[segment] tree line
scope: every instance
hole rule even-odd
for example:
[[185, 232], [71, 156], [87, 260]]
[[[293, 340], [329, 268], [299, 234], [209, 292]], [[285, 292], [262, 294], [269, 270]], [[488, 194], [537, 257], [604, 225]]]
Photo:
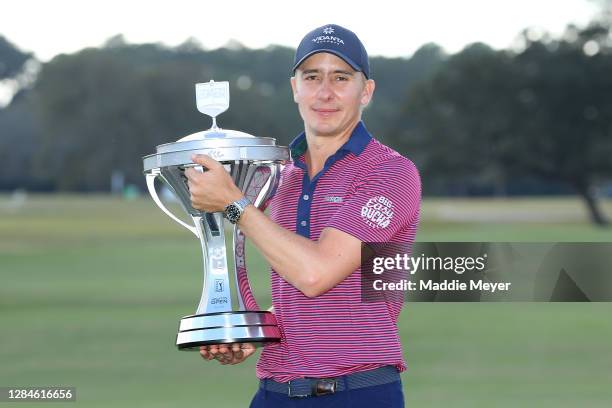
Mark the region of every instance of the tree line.
[[[595, 188], [610, 181], [612, 173], [612, 102], [609, 96], [612, 85], [612, 49], [609, 24], [603, 19], [581, 28], [570, 25], [560, 38], [538, 37], [526, 29], [513, 49], [495, 50], [482, 43], [473, 44], [450, 56], [435, 44], [425, 44], [411, 58], [371, 58], [372, 76], [378, 83], [373, 101], [363, 114], [367, 127], [378, 138], [415, 161], [423, 178], [424, 194], [460, 195], [575, 193], [583, 197], [594, 222], [602, 225], [607, 222], [597, 203]], [[194, 84], [212, 79], [230, 81], [231, 108], [217, 119], [222, 127], [275, 138], [285, 145], [304, 128], [292, 99], [289, 82], [294, 49], [276, 46], [255, 50], [236, 45], [207, 51], [192, 40], [174, 48], [156, 44], [129, 44], [116, 35], [103, 46], [60, 55], [41, 65], [34, 80], [20, 89], [9, 105], [0, 110], [0, 190], [20, 188], [48, 191], [108, 191], [112, 172], [123, 172], [128, 183], [143, 186], [141, 156], [154, 152], [155, 146], [210, 127], [210, 120], [196, 110]], [[33, 56], [14, 47], [8, 40], [0, 36], [0, 79], [16, 77]]]

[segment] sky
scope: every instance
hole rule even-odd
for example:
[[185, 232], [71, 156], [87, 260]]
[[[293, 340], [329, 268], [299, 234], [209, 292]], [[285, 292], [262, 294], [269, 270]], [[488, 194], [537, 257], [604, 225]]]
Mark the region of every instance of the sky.
[[0, 34], [23, 50], [33, 52], [38, 59], [46, 62], [59, 53], [71, 53], [90, 46], [100, 46], [110, 37], [121, 33], [129, 43], [159, 42], [172, 46], [177, 45], [192, 37], [198, 40], [205, 48], [214, 49], [226, 44], [233, 39], [251, 48], [260, 48], [272, 44], [295, 47], [308, 31], [325, 24], [333, 23], [342, 25], [357, 33], [371, 56], [408, 57], [422, 45], [429, 42], [439, 43], [449, 53], [460, 51], [465, 45], [477, 41], [484, 42], [496, 48], [506, 48], [512, 45], [521, 30], [528, 27], [557, 34], [562, 32], [568, 23], [585, 24], [597, 12], [593, 2], [586, 0], [437, 0], [404, 1], [372, 0], [367, 1], [301, 0], [296, 1], [234, 0], [174, 0], [170, 1], [140, 0], [57, 0], [51, 1], [13, 0], [0, 6]]

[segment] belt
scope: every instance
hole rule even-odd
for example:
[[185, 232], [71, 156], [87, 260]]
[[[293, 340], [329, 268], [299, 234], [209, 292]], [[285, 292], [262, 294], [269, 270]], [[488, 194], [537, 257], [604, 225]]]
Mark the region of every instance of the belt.
[[362, 388], [395, 382], [400, 380], [400, 376], [397, 370], [394, 366], [385, 366], [372, 370], [364, 371], [333, 378], [301, 378], [284, 382], [278, 382], [272, 379], [264, 379], [260, 380], [260, 388], [268, 391], [285, 394], [291, 398], [296, 398], [327, 395], [346, 390]]

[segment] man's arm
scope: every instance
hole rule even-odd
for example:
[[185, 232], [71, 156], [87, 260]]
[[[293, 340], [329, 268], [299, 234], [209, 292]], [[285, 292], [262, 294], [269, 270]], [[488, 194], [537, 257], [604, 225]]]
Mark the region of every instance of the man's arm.
[[[239, 222], [240, 229], [254, 244], [278, 274], [288, 282], [309, 297], [319, 296], [334, 287], [359, 267], [361, 259], [361, 242], [351, 235], [334, 228], [325, 228], [317, 241], [312, 241], [279, 226], [251, 204], [245, 210]], [[223, 211], [226, 205], [242, 197], [242, 193], [235, 185], [231, 177], [220, 163], [206, 155], [197, 155], [191, 159], [209, 170], [202, 173], [191, 169], [186, 170], [193, 206], [197, 209], [210, 212]]]
[[283, 228], [275, 223], [263, 213], [251, 205], [246, 208], [239, 222], [240, 229], [254, 244], [273, 268], [280, 276], [307, 296], [312, 297], [318, 296], [333, 288], [359, 267], [361, 260], [361, 242], [356, 238], [342, 231], [332, 228], [325, 228], [317, 241], [313, 241]]

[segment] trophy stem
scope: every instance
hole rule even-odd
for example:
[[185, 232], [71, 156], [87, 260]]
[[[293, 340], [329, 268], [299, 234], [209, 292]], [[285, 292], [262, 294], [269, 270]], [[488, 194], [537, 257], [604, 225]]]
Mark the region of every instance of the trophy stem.
[[232, 310], [232, 300], [229, 275], [228, 270], [223, 216], [219, 213], [205, 213], [201, 216], [194, 216], [193, 218], [200, 237], [203, 260], [203, 274], [204, 278], [202, 295], [197, 310], [197, 314], [227, 312]]

